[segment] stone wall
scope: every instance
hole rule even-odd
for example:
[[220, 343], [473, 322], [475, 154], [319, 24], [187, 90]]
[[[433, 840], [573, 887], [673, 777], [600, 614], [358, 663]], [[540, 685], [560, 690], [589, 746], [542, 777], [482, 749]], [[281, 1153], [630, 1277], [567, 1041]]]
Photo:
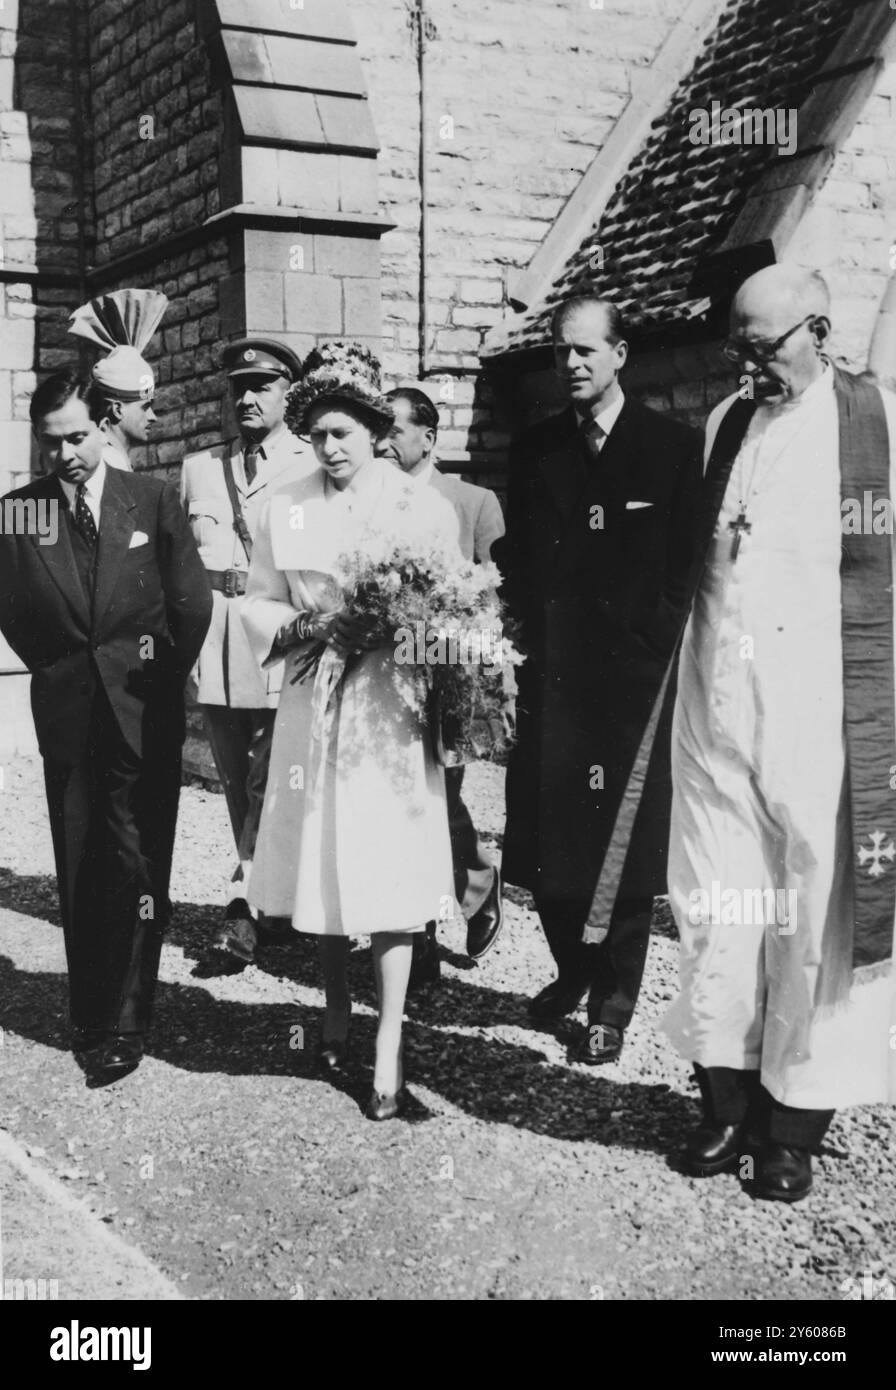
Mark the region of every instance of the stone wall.
[[[424, 285], [429, 322], [426, 387], [439, 404], [443, 425], [439, 441], [443, 457], [486, 480], [501, 481], [506, 431], [495, 415], [491, 391], [478, 377], [478, 355], [483, 336], [505, 310], [507, 268], [526, 266], [627, 102], [633, 78], [650, 63], [674, 20], [677, 7], [666, 0], [615, 0], [610, 4], [571, 0], [533, 7], [511, 0], [427, 0], [424, 50], [427, 200], [429, 208]], [[379, 143], [382, 211], [397, 226], [382, 241], [384, 365], [392, 383], [420, 379], [420, 97], [414, 7], [403, 0], [383, 0], [375, 6], [356, 0], [350, 6], [365, 66]]]

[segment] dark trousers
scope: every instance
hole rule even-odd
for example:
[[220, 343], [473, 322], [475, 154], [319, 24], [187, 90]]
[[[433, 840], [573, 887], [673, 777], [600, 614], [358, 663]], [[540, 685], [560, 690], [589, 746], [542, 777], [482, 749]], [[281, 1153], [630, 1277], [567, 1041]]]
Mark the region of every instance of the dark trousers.
[[465, 767], [461, 766], [445, 768], [446, 794], [456, 899], [465, 917], [470, 919], [483, 904], [495, 882], [496, 868], [479, 838], [461, 795]]
[[746, 1123], [749, 1134], [756, 1139], [768, 1139], [780, 1144], [812, 1150], [819, 1146], [835, 1114], [834, 1110], [822, 1111], [787, 1107], [773, 1099], [761, 1084], [759, 1072], [720, 1067], [705, 1068], [695, 1063], [694, 1069], [700, 1090], [706, 1117], [710, 1122], [721, 1125]]
[[85, 750], [73, 767], [45, 761], [44, 772], [56, 864], [69, 978], [71, 1024], [116, 1033], [144, 1033], [149, 1025], [164, 930], [167, 924], [169, 883], [181, 778], [181, 747], [161, 730], [156, 738], [147, 732], [143, 759], [138, 757], [124, 739], [104, 692], [99, 688], [94, 695]]
[[653, 900], [642, 897], [620, 897], [615, 906], [608, 935], [601, 944], [583, 944], [582, 935], [590, 906], [590, 902], [550, 899], [536, 893], [535, 902], [548, 943], [557, 965], [559, 981], [573, 983], [578, 981], [588, 989], [588, 1018], [590, 1024], [604, 1023], [624, 1029], [630, 1022], [638, 997], [648, 948]]
[[226, 799], [239, 860], [231, 880], [231, 897], [244, 898], [246, 874], [253, 858], [265, 795], [276, 710], [267, 708], [236, 708], [204, 704], [202, 708], [212, 753]]

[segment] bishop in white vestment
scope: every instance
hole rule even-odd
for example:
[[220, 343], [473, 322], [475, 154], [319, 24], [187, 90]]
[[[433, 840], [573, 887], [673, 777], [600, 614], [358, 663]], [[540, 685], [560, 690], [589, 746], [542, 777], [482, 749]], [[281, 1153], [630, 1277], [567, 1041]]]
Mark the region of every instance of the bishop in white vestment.
[[[663, 1024], [681, 1054], [695, 1064], [704, 1102], [705, 1120], [689, 1141], [686, 1158], [691, 1171], [708, 1174], [738, 1167], [745, 1152], [753, 1152], [758, 1195], [794, 1201], [811, 1188], [811, 1155], [837, 1107], [896, 1100], [896, 1002], [892, 966], [893, 902], [877, 913], [877, 940], [889, 940], [872, 964], [856, 968], [854, 906], [858, 877], [896, 875], [893, 822], [856, 829], [846, 734], [841, 596], [847, 539], [857, 526], [872, 530], [892, 576], [892, 512], [867, 495], [847, 500], [841, 491], [841, 414], [852, 407], [856, 379], [835, 370], [822, 352], [829, 330], [827, 291], [821, 277], [775, 265], [748, 279], [735, 298], [728, 354], [740, 363], [756, 400], [734, 456], [683, 644], [673, 734], [673, 802], [669, 865], [670, 900], [681, 937], [681, 990]], [[896, 494], [896, 397], [860, 382], [864, 399], [878, 403], [883, 475], [890, 498]], [[706, 458], [709, 463], [737, 395], [718, 406], [708, 421]], [[868, 611], [893, 600], [882, 582], [865, 590]], [[880, 782], [896, 771], [880, 759], [871, 774]], [[892, 707], [894, 678], [891, 640], [887, 699]]]

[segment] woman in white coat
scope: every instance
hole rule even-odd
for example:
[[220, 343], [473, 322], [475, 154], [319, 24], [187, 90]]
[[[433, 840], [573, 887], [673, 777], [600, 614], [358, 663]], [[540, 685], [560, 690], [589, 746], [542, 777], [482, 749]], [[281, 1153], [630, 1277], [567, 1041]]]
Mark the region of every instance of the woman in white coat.
[[[334, 562], [362, 535], [382, 531], [456, 543], [457, 523], [453, 509], [433, 489], [418, 489], [397, 468], [374, 454], [375, 445], [392, 424], [392, 412], [379, 392], [379, 364], [364, 347], [332, 343], [311, 352], [286, 417], [296, 432], [308, 433], [320, 467], [309, 476], [286, 485], [260, 515], [242, 615], [249, 638], [262, 665], [286, 654], [286, 671], [273, 737], [269, 777], [249, 889], [249, 901], [268, 916], [289, 916], [297, 930], [318, 935], [326, 995], [321, 1066], [336, 1069], [343, 1064], [351, 1010], [346, 971], [350, 936], [371, 936], [379, 1009], [373, 1094], [366, 1112], [370, 1119], [389, 1119], [406, 1108], [401, 1055], [401, 1027], [412, 952], [411, 936], [436, 917], [453, 884], [443, 770], [436, 761], [427, 730], [402, 692], [402, 680], [413, 680], [413, 671], [396, 665], [393, 637], [372, 634], [346, 609], [334, 577]], [[310, 641], [325, 641], [351, 659], [322, 726], [313, 727], [313, 676], [299, 683], [291, 678]]]

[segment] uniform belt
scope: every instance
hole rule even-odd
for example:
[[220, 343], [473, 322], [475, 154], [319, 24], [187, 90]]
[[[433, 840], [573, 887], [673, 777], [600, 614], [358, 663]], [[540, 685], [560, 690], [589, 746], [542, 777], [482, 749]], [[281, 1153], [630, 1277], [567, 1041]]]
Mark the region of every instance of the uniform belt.
[[243, 595], [246, 589], [247, 572], [242, 570], [230, 569], [225, 571], [207, 571], [208, 578], [212, 589], [220, 591], [227, 597], [231, 597]]

